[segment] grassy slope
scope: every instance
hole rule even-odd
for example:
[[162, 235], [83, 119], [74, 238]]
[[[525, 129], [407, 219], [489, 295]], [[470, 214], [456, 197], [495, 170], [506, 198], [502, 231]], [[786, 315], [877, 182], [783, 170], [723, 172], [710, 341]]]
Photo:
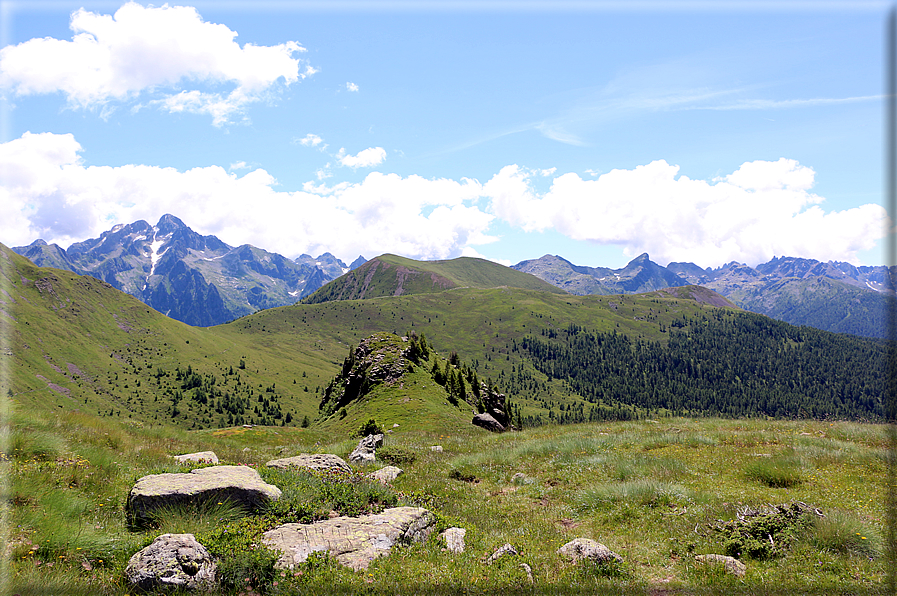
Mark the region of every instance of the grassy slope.
[[[682, 314], [693, 315], [707, 306], [658, 294], [632, 297], [582, 297], [511, 288], [482, 289], [466, 288], [394, 298], [298, 305], [263, 311], [216, 328], [193, 328], [166, 317], [101, 282], [59, 270], [38, 268], [12, 252], [4, 250], [5, 304], [0, 305], [15, 320], [7, 337], [11, 352], [9, 385], [1, 389], [23, 407], [79, 409], [158, 425], [169, 420], [165, 413], [168, 402], [158, 398], [163, 388], [153, 374], [160, 368], [170, 373], [177, 367], [222, 377], [243, 359], [242, 382], [256, 389], [276, 385], [276, 399], [297, 423], [303, 416], [316, 417], [319, 398], [315, 389], [324, 387], [336, 373], [350, 346], [376, 331], [425, 333], [438, 352], [458, 351], [464, 361], [476, 364], [481, 378], [495, 378], [522, 364], [522, 357], [510, 348], [526, 334], [538, 334], [541, 329], [575, 323], [597, 330], [621, 332], [663, 341], [658, 325]], [[186, 399], [174, 424], [191, 426], [200, 412]], [[573, 400], [556, 381], [552, 390], [560, 400]], [[536, 413], [535, 404], [525, 405], [526, 413]], [[86, 375], [71, 373], [69, 364]], [[41, 291], [34, 283], [45, 278]]]
[[466, 257], [442, 261], [417, 261], [394, 255], [386, 254], [371, 260], [355, 270], [327, 284], [305, 299], [305, 303], [318, 303], [328, 301], [439, 292], [450, 288], [463, 287], [482, 288], [511, 287], [536, 290], [561, 294], [565, 292], [535, 277], [486, 260]]
[[[302, 577], [276, 575], [277, 585], [265, 585], [268, 594], [421, 593], [421, 588], [478, 593], [532, 593], [519, 562], [530, 564], [537, 588], [548, 593], [620, 593], [669, 594], [884, 593], [885, 564], [881, 554], [885, 512], [885, 427], [848, 423], [669, 419], [665, 420], [547, 427], [496, 436], [472, 427], [428, 432], [401, 426], [388, 436], [385, 444], [417, 454], [415, 463], [405, 463], [395, 488], [439, 513], [444, 524], [465, 527], [467, 551], [460, 555], [448, 554], [435, 538], [378, 561], [364, 574], [337, 568], [306, 568]], [[183, 469], [171, 464], [170, 454], [213, 449], [224, 463], [263, 467], [265, 461], [304, 452], [326, 452], [346, 456], [356, 442], [345, 435], [326, 437], [315, 430], [243, 428], [196, 432], [135, 428], [110, 419], [52, 413], [18, 413], [11, 439], [7, 468], [13, 504], [8, 545], [12, 557], [9, 589], [19, 594], [76, 593], [99, 595], [125, 593], [122, 571], [130, 556], [162, 531], [200, 533], [217, 522], [199, 515], [172, 516], [161, 529], [133, 532], [126, 529], [123, 503], [133, 481], [144, 474]], [[747, 559], [748, 573], [741, 581], [695, 564], [690, 554], [721, 553], [723, 540], [708, 528], [713, 521], [734, 519], [741, 506], [796, 500], [821, 508], [835, 524], [803, 532], [784, 557], [766, 561]], [[626, 559], [618, 575], [607, 576], [565, 563], [554, 551], [575, 536], [599, 540]], [[772, 489], [748, 474], [757, 461], [789, 460], [796, 485]], [[479, 562], [507, 541], [522, 555], [489, 567]], [[477, 480], [472, 483], [452, 479], [453, 469]], [[440, 454], [428, 449], [437, 443], [445, 448]]]

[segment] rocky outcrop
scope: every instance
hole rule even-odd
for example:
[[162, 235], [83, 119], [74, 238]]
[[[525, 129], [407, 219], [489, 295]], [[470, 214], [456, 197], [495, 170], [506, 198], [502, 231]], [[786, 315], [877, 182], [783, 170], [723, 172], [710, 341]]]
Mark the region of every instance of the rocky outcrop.
[[282, 553], [277, 563], [277, 568], [290, 568], [305, 561], [311, 553], [327, 551], [343, 565], [355, 570], [366, 569], [373, 560], [389, 553], [393, 546], [426, 540], [436, 524], [434, 515], [426, 509], [414, 507], [400, 507], [385, 510], [378, 514], [355, 517], [339, 517], [310, 524], [285, 524], [263, 534], [263, 542], [267, 547], [278, 550]]
[[217, 455], [211, 451], [206, 451], [202, 452], [198, 452], [174, 456], [174, 459], [179, 463], [208, 463], [217, 465], [219, 462]]
[[330, 454], [301, 454], [293, 457], [273, 460], [267, 462], [265, 466], [279, 469], [302, 468], [317, 471], [325, 472], [329, 471], [346, 472], [351, 472], [351, 468], [343, 459], [336, 455]]
[[483, 561], [490, 565], [502, 557], [509, 556], [515, 556], [519, 555], [518, 551], [509, 543], [505, 543], [504, 545], [499, 548], [491, 555]]
[[732, 557], [718, 554], [695, 555], [695, 561], [699, 563], [706, 564], [722, 565], [727, 572], [738, 577], [743, 577], [746, 572], [746, 565], [740, 561]]
[[167, 590], [210, 590], [214, 588], [216, 580], [216, 566], [212, 557], [203, 545], [197, 542], [193, 534], [163, 534], [155, 539], [152, 543], [131, 557], [125, 570], [125, 577], [131, 586], [144, 591], [156, 593]]
[[623, 563], [623, 558], [604, 545], [596, 541], [585, 538], [577, 538], [561, 546], [557, 551], [557, 553], [575, 562], [583, 560], [590, 560], [596, 563], [600, 564], [612, 561], [619, 563]]
[[403, 470], [395, 466], [386, 466], [370, 474], [369, 477], [375, 480], [377, 480], [385, 484], [390, 483], [403, 473]]
[[375, 434], [366, 436], [360, 440], [357, 446], [349, 456], [350, 462], [362, 463], [360, 462], [369, 463], [375, 461], [375, 450], [383, 444], [383, 434]]
[[282, 492], [275, 486], [265, 483], [254, 469], [244, 466], [217, 466], [193, 470], [189, 473], [169, 473], [144, 476], [137, 481], [128, 496], [127, 511], [133, 523], [139, 526], [149, 524], [160, 509], [176, 506], [197, 506], [205, 503], [230, 502], [250, 511], [257, 510], [269, 502], [280, 498]]
[[484, 428], [492, 432], [503, 432], [512, 428], [510, 421], [510, 417], [507, 410], [507, 403], [506, 396], [495, 389], [489, 387], [484, 383], [480, 385], [481, 407], [482, 411], [474, 416], [472, 423], [477, 426]]

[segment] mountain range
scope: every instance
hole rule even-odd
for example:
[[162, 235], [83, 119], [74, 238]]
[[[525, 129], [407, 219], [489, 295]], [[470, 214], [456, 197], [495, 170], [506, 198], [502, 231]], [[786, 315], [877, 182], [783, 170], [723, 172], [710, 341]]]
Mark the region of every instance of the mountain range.
[[648, 254], [641, 254], [621, 269], [595, 268], [575, 265], [558, 256], [546, 255], [538, 259], [523, 261], [513, 266], [516, 270], [529, 273], [573, 294], [582, 295], [634, 294], [687, 285], [699, 285], [713, 290], [743, 309], [775, 318], [796, 325], [806, 325], [829, 331], [872, 337], [885, 337], [887, 332], [886, 307], [895, 305], [894, 293], [889, 290], [897, 279], [897, 267], [857, 267], [848, 263], [831, 261], [826, 263], [811, 259], [789, 257], [775, 258], [754, 268], [733, 261], [718, 268], [703, 268], [692, 263], [674, 262], [665, 267], [651, 261]]
[[214, 326], [263, 309], [305, 301], [310, 303], [442, 291], [449, 288], [506, 286], [583, 295], [636, 294], [689, 285], [708, 287], [741, 308], [793, 324], [870, 337], [886, 336], [886, 306], [894, 306], [893, 286], [897, 277], [897, 267], [859, 267], [843, 262], [783, 257], [752, 267], [734, 261], [717, 268], [703, 268], [693, 263], [673, 262], [663, 267], [642, 253], [621, 269], [575, 265], [559, 256], [546, 255], [508, 267], [482, 260], [462, 258], [445, 261], [419, 261], [386, 254], [369, 261], [360, 256], [348, 266], [329, 252], [316, 258], [304, 254], [293, 260], [251, 245], [229, 246], [216, 237], [199, 235], [173, 215], [164, 215], [154, 227], [145, 221], [117, 225], [97, 238], [73, 244], [67, 249], [39, 240], [13, 250], [39, 266], [58, 268], [101, 279], [174, 319], [196, 326]]
[[214, 236], [198, 234], [173, 215], [166, 214], [153, 226], [142, 220], [129, 224], [120, 224], [96, 238], [73, 244], [67, 250], [39, 239], [27, 246], [12, 249], [41, 267], [52, 267], [95, 277], [137, 298], [162, 313], [193, 326], [213, 326], [267, 308], [295, 303], [327, 283], [365, 262], [361, 256], [349, 266], [328, 252], [315, 258], [304, 254], [294, 260], [247, 244], [235, 247], [226, 244]]

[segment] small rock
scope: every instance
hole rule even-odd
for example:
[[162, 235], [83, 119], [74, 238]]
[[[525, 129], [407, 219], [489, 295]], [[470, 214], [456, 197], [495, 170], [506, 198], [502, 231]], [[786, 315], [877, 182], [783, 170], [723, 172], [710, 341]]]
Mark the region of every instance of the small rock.
[[386, 484], [391, 482], [404, 472], [396, 466], [387, 466], [369, 474], [370, 478], [374, 479]]
[[709, 564], [722, 564], [728, 573], [732, 574], [738, 577], [743, 577], [746, 572], [746, 565], [740, 561], [732, 557], [718, 554], [695, 555], [695, 561], [700, 563]]
[[520, 566], [525, 572], [529, 581], [530, 584], [534, 584], [534, 580], [532, 574], [532, 570], [530, 566], [526, 563], [521, 563]]
[[131, 557], [125, 571], [125, 576], [131, 585], [142, 590], [154, 592], [167, 589], [210, 590], [215, 587], [216, 566], [211, 555], [202, 544], [196, 541], [193, 534], [163, 534], [155, 539], [151, 544]]
[[440, 445], [430, 446], [430, 450], [436, 452], [443, 452], [443, 447]]
[[494, 552], [486, 561], [489, 564], [491, 564], [500, 558], [507, 555], [511, 555], [515, 556], [520, 555], [508, 542]]
[[623, 558], [604, 545], [593, 540], [585, 538], [577, 538], [561, 546], [557, 551], [557, 553], [570, 559], [575, 562], [585, 559], [591, 560], [597, 563], [603, 563], [612, 560], [619, 562], [623, 562]]
[[392, 424], [393, 428], [398, 428], [400, 425], [397, 423]]
[[455, 553], [463, 553], [465, 549], [465, 543], [464, 538], [466, 534], [466, 529], [457, 527], [453, 527], [446, 530], [439, 535], [444, 540], [449, 551]]
[[211, 451], [206, 451], [202, 452], [198, 452], [174, 456], [174, 459], [179, 463], [205, 463], [218, 464], [219, 460], [216, 454]]
[[522, 473], [519, 472], [514, 474], [511, 478], [511, 483], [520, 485], [521, 484], [532, 484], [534, 481], [534, 479]]
[[366, 436], [359, 441], [358, 445], [349, 456], [349, 461], [358, 463], [361, 462], [375, 462], [375, 451], [383, 442], [383, 434], [375, 434]]

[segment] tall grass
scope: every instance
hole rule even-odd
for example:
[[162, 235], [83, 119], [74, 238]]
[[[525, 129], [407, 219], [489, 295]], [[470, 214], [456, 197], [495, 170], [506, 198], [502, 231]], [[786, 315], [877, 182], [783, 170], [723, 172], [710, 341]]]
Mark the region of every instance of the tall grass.
[[613, 504], [621, 502], [650, 507], [655, 507], [675, 505], [689, 500], [687, 491], [681, 485], [646, 479], [640, 479], [624, 482], [603, 484], [591, 487], [581, 491], [577, 494], [575, 501], [578, 509], [584, 512], [603, 509]]

